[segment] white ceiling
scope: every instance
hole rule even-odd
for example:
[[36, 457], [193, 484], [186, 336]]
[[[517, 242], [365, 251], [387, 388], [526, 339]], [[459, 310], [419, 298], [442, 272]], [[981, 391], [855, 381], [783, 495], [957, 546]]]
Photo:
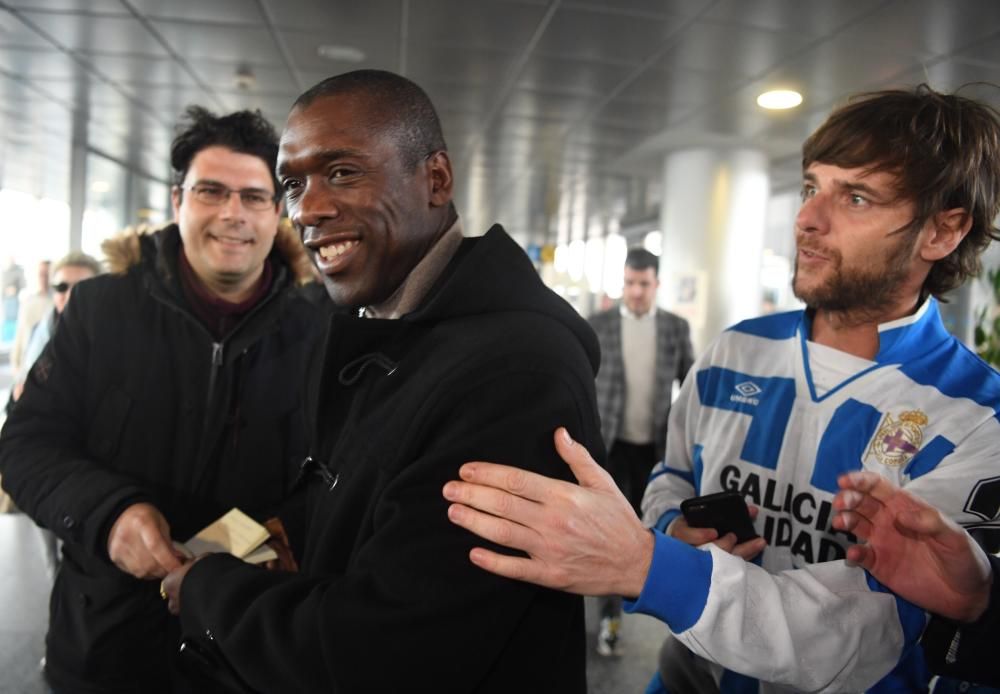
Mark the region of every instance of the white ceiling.
[[[90, 150], [160, 180], [168, 179], [167, 157], [174, 119], [187, 104], [199, 103], [219, 112], [257, 106], [279, 127], [294, 97], [324, 77], [358, 67], [377, 67], [404, 73], [426, 89], [438, 107], [458, 174], [458, 206], [473, 227], [500, 220], [523, 240], [554, 241], [558, 230], [580, 233], [589, 220], [641, 215], [649, 204], [644, 193], [657, 175], [664, 150], [699, 143], [733, 143], [760, 147], [772, 156], [772, 186], [778, 189], [798, 186], [799, 145], [835, 103], [856, 91], [927, 81], [945, 91], [972, 81], [1000, 81], [1000, 0], [436, 0], [11, 0], [0, 0], [0, 181], [4, 186], [65, 198], [74, 125]], [[754, 105], [757, 93], [776, 85], [802, 90], [806, 102], [794, 112], [768, 113]], [[327, 60], [316, 51], [323, 44], [353, 47], [367, 56], [360, 64]], [[257, 80], [251, 89], [238, 89], [233, 76], [248, 68]], [[968, 92], [1000, 105], [1000, 89], [979, 87]]]

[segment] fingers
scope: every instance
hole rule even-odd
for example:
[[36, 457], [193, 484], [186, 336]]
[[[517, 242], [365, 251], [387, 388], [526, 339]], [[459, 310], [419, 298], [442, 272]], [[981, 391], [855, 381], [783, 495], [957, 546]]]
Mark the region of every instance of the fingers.
[[167, 600], [167, 607], [171, 614], [178, 615], [181, 607], [180, 598], [181, 588], [184, 579], [189, 570], [198, 559], [196, 559], [180, 566], [166, 575], [163, 579], [160, 586], [161, 596], [165, 595]]
[[575, 442], [571, 437], [565, 427], [559, 427], [554, 434], [555, 447], [558, 454], [568, 465], [581, 486], [588, 487], [603, 487], [614, 486], [611, 476], [599, 465], [594, 460], [585, 447]]
[[849, 511], [861, 516], [870, 521], [874, 521], [885, 508], [885, 504], [868, 494], [849, 488], [841, 491], [834, 497], [833, 506], [838, 511]]
[[459, 471], [460, 477], [467, 482], [486, 487], [491, 487], [506, 491], [523, 498], [535, 501], [540, 501], [560, 486], [568, 483], [550, 479], [534, 473], [518, 468], [486, 462], [471, 462], [463, 465]]
[[[694, 546], [700, 546], [719, 539], [718, 531], [713, 528], [696, 528], [689, 525], [683, 516], [680, 516], [672, 522], [669, 528], [669, 535], [681, 541]], [[735, 536], [733, 536], [733, 541], [735, 544]]]
[[161, 527], [147, 525], [140, 528], [140, 537], [151, 561], [150, 572], [152, 576], [161, 577], [182, 565], [174, 551], [173, 545], [168, 536], [164, 536]]
[[509, 519], [519, 524], [534, 527], [537, 523], [539, 503], [522, 498], [512, 493], [497, 488], [462, 482], [453, 481], [446, 484], [443, 490], [443, 495], [447, 499], [498, 517]]
[[564, 586], [557, 585], [555, 581], [548, 577], [537, 561], [521, 557], [512, 557], [481, 548], [474, 548], [469, 555], [473, 564], [485, 570], [498, 575], [517, 580], [525, 581], [546, 587], [558, 589]]
[[871, 537], [873, 529], [873, 525], [865, 516], [853, 511], [842, 511], [833, 517], [832, 525], [837, 529], [852, 533], [859, 538], [863, 540], [867, 540]]
[[526, 527], [502, 518], [497, 517], [460, 504], [451, 504], [448, 509], [448, 517], [455, 524], [485, 539], [506, 547], [530, 553], [535, 546], [538, 534]]
[[838, 485], [843, 489], [848, 490], [852, 489], [863, 494], [866, 494], [881, 502], [886, 502], [898, 491], [897, 487], [877, 473], [866, 471], [855, 471], [839, 476]]
[[735, 544], [730, 551], [734, 555], [742, 558], [747, 561], [750, 561], [763, 551], [767, 545], [766, 539], [758, 537], [739, 544]]
[[140, 579], [161, 578], [171, 570], [177, 568], [180, 564], [169, 536], [169, 525], [158, 510], [149, 503], [137, 503], [126, 508], [116, 520], [109, 534], [108, 545], [108, 554], [114, 564], [124, 571]]
[[873, 569], [875, 562], [875, 554], [873, 549], [866, 545], [852, 545], [847, 549], [846, 556], [847, 561], [850, 565], [859, 566], [869, 571]]

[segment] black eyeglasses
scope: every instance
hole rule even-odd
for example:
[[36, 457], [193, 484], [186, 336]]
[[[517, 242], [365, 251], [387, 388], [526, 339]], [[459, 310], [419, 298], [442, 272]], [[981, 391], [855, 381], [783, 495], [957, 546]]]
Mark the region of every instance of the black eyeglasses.
[[250, 188], [235, 190], [219, 184], [211, 184], [199, 183], [187, 187], [181, 186], [180, 189], [191, 191], [195, 199], [203, 204], [211, 206], [221, 206], [229, 200], [231, 194], [235, 193], [239, 195], [242, 205], [251, 210], [261, 211], [273, 208], [277, 201], [276, 195], [262, 189]]
[[56, 293], [65, 293], [75, 285], [75, 283], [71, 283], [64, 281], [58, 283], [53, 285], [53, 288]]

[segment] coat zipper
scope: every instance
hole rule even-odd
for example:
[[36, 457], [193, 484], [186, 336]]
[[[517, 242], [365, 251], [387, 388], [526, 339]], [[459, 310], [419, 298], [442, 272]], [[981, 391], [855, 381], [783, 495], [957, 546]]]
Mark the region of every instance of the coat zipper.
[[206, 413], [211, 405], [218, 374], [223, 363], [223, 359], [224, 343], [212, 341], [212, 350], [210, 372], [205, 407]]

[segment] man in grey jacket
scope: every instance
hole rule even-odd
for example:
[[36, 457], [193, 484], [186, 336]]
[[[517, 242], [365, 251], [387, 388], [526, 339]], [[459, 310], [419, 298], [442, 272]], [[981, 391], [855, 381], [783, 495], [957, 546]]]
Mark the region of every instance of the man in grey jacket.
[[[693, 363], [693, 354], [688, 323], [683, 318], [656, 307], [655, 303], [659, 282], [658, 276], [659, 258], [645, 249], [632, 248], [626, 256], [622, 301], [620, 305], [592, 317], [590, 323], [598, 337], [602, 357], [601, 366], [596, 379], [596, 390], [603, 439], [608, 452], [607, 469], [639, 515], [641, 501], [650, 472], [657, 461], [663, 457], [673, 384], [682, 380]], [[596, 652], [606, 656], [619, 655], [618, 640], [622, 608], [620, 596], [607, 596], [601, 602], [601, 625]]]

